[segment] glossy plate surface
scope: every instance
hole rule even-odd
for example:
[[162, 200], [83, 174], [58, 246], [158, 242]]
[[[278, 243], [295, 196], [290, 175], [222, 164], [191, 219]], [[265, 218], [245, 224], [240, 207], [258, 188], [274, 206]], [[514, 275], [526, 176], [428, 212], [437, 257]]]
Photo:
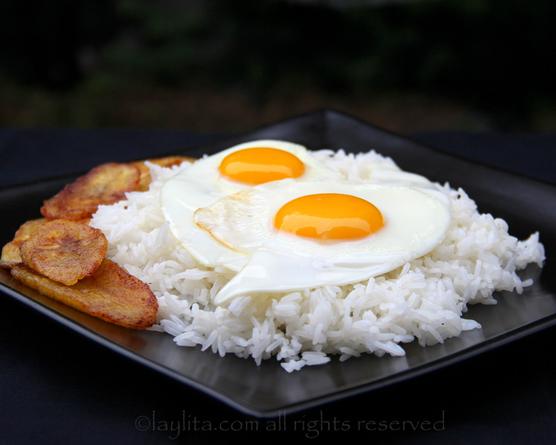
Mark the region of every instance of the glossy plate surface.
[[[193, 156], [214, 152], [241, 141], [263, 138], [285, 139], [306, 145], [311, 148], [342, 148], [351, 152], [367, 151], [372, 148], [393, 158], [401, 168], [419, 173], [435, 181], [448, 182], [454, 187], [462, 187], [478, 204], [481, 212], [490, 212], [507, 220], [512, 234], [521, 238], [539, 230], [549, 258], [543, 271], [531, 265], [522, 275], [535, 278], [535, 284], [522, 295], [506, 292], [498, 293], [498, 306], [471, 306], [467, 316], [480, 322], [483, 328], [465, 333], [440, 345], [424, 348], [414, 344], [404, 346], [408, 354], [403, 358], [365, 356], [340, 363], [337, 359], [323, 366], [305, 367], [301, 372], [286, 374], [275, 360], [268, 360], [258, 367], [251, 361], [229, 356], [222, 358], [210, 352], [176, 346], [169, 335], [151, 332], [138, 332], [110, 325], [55, 302], [13, 281], [5, 271], [0, 270], [0, 290], [34, 309], [105, 346], [181, 382], [204, 392], [244, 412], [257, 416], [272, 416], [291, 412], [354, 394], [368, 391], [429, 372], [556, 324], [556, 286], [554, 262], [550, 260], [556, 241], [556, 187], [475, 164], [435, 151], [342, 114], [331, 111], [324, 111], [295, 118], [266, 127], [214, 146], [188, 150], [182, 154]], [[37, 217], [42, 200], [52, 195], [73, 178], [64, 178], [11, 188], [0, 191], [0, 240], [4, 245], [23, 221]]]

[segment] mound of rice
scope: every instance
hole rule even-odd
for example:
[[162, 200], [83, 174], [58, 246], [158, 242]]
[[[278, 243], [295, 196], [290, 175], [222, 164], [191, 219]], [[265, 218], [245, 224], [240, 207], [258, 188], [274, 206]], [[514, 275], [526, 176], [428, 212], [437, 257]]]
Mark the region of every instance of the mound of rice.
[[[451, 200], [452, 221], [445, 240], [431, 253], [385, 275], [352, 285], [328, 286], [281, 294], [236, 297], [228, 307], [217, 307], [211, 302], [216, 293], [232, 277], [224, 270], [204, 268], [197, 263], [172, 235], [159, 207], [159, 193], [165, 181], [189, 165], [171, 168], [151, 167], [153, 181], [149, 191], [128, 193], [127, 200], [99, 208], [90, 223], [105, 233], [109, 242], [109, 257], [151, 287], [159, 302], [159, 323], [153, 329], [170, 333], [177, 345], [208, 349], [223, 356], [229, 352], [243, 358], [251, 357], [258, 363], [274, 356], [288, 373], [306, 366], [328, 363], [330, 354], [338, 354], [341, 361], [364, 353], [405, 355], [401, 344], [417, 340], [423, 346], [441, 342], [464, 331], [481, 328], [476, 321], [462, 318], [468, 304], [494, 304], [493, 292], [503, 290], [522, 292], [523, 288], [532, 284], [532, 280], [522, 280], [515, 272], [530, 263], [543, 264], [544, 250], [536, 232], [523, 242], [508, 234], [508, 226], [505, 221], [477, 211], [476, 205], [463, 190], [436, 185]], [[368, 177], [370, 163], [393, 167], [393, 161], [374, 152], [355, 155], [322, 150], [312, 154], [332, 168], [341, 171], [349, 180], [360, 181]]]

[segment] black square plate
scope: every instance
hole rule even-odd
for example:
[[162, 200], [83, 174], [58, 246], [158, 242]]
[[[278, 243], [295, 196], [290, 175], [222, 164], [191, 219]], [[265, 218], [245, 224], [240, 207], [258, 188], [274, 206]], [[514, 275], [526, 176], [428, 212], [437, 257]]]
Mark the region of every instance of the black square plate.
[[[549, 260], [542, 271], [533, 265], [522, 273], [535, 279], [535, 284], [520, 295], [504, 292], [498, 294], [498, 306], [472, 306], [467, 316], [480, 322], [483, 328], [465, 333], [442, 344], [425, 348], [412, 344], [406, 346], [406, 357], [376, 357], [368, 355], [341, 363], [337, 359], [323, 366], [305, 368], [292, 374], [286, 373], [275, 360], [268, 360], [258, 367], [252, 361], [229, 356], [222, 358], [209, 352], [175, 346], [170, 335], [151, 332], [138, 332], [111, 325], [83, 314], [49, 299], [13, 281], [5, 271], [0, 271], [0, 290], [23, 303], [114, 351], [210, 395], [244, 412], [257, 416], [272, 416], [284, 414], [395, 383], [452, 364], [552, 325], [556, 324], [556, 286], [554, 262]], [[539, 230], [549, 258], [556, 240], [556, 187], [499, 171], [440, 153], [337, 112], [324, 111], [298, 117], [266, 127], [214, 146], [189, 150], [183, 153], [194, 156], [217, 151], [236, 142], [261, 138], [276, 138], [294, 141], [315, 149], [323, 148], [344, 149], [352, 152], [367, 151], [371, 148], [391, 157], [404, 169], [422, 174], [435, 181], [448, 182], [454, 187], [463, 187], [477, 202], [482, 212], [490, 212], [507, 220], [512, 234], [521, 238]], [[50, 196], [73, 178], [69, 177], [6, 189], [0, 192], [0, 235], [2, 244], [7, 242], [21, 222], [37, 216], [41, 201]]]

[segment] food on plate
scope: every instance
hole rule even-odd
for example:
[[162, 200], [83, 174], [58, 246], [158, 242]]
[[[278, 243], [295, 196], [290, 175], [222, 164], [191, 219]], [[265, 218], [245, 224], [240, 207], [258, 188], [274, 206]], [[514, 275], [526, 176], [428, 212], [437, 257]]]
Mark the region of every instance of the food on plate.
[[[544, 251], [537, 232], [522, 242], [509, 234], [506, 221], [478, 211], [475, 203], [460, 189], [434, 183], [422, 176], [401, 170], [392, 160], [372, 151], [355, 155], [329, 150], [311, 151], [302, 146], [282, 141], [263, 140], [241, 144], [197, 161], [169, 168], [151, 167], [152, 182], [146, 192], [129, 194], [126, 199], [112, 205], [100, 207], [89, 223], [103, 231], [109, 242], [108, 257], [149, 285], [160, 301], [156, 329], [172, 335], [177, 345], [209, 349], [223, 356], [229, 353], [257, 361], [274, 358], [289, 372], [328, 362], [333, 354], [344, 360], [366, 353], [399, 356], [404, 354], [403, 344], [416, 340], [425, 347], [480, 327], [479, 323], [464, 316], [469, 304], [495, 302], [493, 292], [503, 290], [521, 291], [533, 281], [520, 278], [516, 271], [532, 263], [543, 264]], [[272, 149], [284, 151], [274, 158]]]
[[142, 329], [149, 327], [155, 322], [158, 306], [156, 298], [146, 284], [131, 275], [119, 266], [108, 259], [103, 261], [99, 268], [90, 276], [84, 278], [72, 286], [67, 286], [51, 280], [31, 270], [23, 265], [17, 265], [11, 268], [11, 275], [17, 280], [51, 298], [81, 311], [109, 322], [129, 328]]
[[332, 182], [273, 183], [233, 194], [195, 212], [194, 221], [221, 244], [248, 257], [246, 264], [215, 296], [214, 303], [221, 304], [235, 296], [257, 293], [294, 291], [328, 285], [345, 285], [387, 273], [433, 250], [444, 238], [450, 222], [449, 202], [441, 193], [402, 186]]
[[53, 197], [45, 201], [41, 209], [41, 214], [48, 219], [56, 219], [79, 220], [90, 217], [96, 211], [98, 206], [102, 204], [111, 204], [124, 198], [126, 192], [138, 190], [140, 179], [140, 171], [135, 165], [118, 163], [107, 163], [94, 168], [86, 174], [78, 178]]
[[41, 227], [48, 221], [42, 218], [41, 218], [29, 221], [28, 221], [21, 225], [14, 235], [14, 239], [3, 246], [0, 261], [0, 265], [7, 267], [16, 264], [21, 263], [22, 261], [20, 250], [21, 244], [27, 240]]
[[196, 261], [207, 267], [221, 266], [235, 272], [239, 271], [245, 264], [246, 258], [233, 250], [225, 248], [194, 222], [193, 217], [196, 209], [209, 205], [218, 199], [242, 190], [251, 189], [254, 185], [267, 183], [288, 178], [297, 183], [309, 181], [340, 179], [341, 175], [318, 160], [303, 146], [284, 141], [270, 140], [261, 140], [240, 144], [199, 160], [186, 168], [181, 169], [176, 175], [164, 183], [160, 195], [162, 210], [174, 237], [180, 241]]
[[195, 160], [193, 158], [182, 156], [170, 156], [166, 157], [149, 159], [145, 161], [137, 161], [132, 164], [140, 170], [139, 190], [143, 191], [147, 190], [151, 182], [151, 178], [149, 168], [147, 163], [155, 164], [161, 167], [172, 167], [180, 164], [183, 162], [192, 162]]
[[22, 262], [19, 249], [19, 247], [15, 242], [10, 242], [3, 246], [1, 253], [0, 262], [0, 267], [8, 268], [15, 264]]
[[256, 185], [288, 178], [298, 178], [306, 174], [306, 168], [304, 162], [297, 156], [304, 151], [294, 146], [288, 146], [289, 150], [285, 149], [284, 143], [278, 144], [274, 142], [265, 144], [261, 147], [252, 147], [243, 145], [242, 148], [236, 148], [228, 151], [222, 158], [219, 165], [218, 170], [221, 176], [235, 182], [250, 185]]
[[[100, 238], [85, 229], [68, 230], [68, 222], [33, 223], [38, 227], [24, 225], [2, 252], [2, 262], [15, 278], [42, 293], [102, 319], [128, 327], [153, 329], [173, 335], [176, 345], [208, 349], [223, 356], [230, 353], [259, 363], [274, 357], [287, 372], [328, 362], [334, 354], [342, 361], [365, 354], [404, 356], [403, 344], [416, 341], [424, 347], [481, 327], [475, 320], [464, 318], [469, 304], [495, 304], [495, 292], [503, 290], [521, 292], [533, 282], [516, 274], [532, 263], [542, 266], [545, 253], [537, 232], [521, 241], [509, 234], [506, 221], [479, 212], [474, 201], [462, 190], [431, 182], [423, 176], [401, 170], [391, 159], [372, 151], [355, 155], [333, 150], [312, 151], [298, 144], [276, 140], [260, 140], [243, 143], [195, 161], [181, 157], [99, 166], [44, 203], [42, 213], [47, 219], [87, 220], [72, 224], [90, 225], [108, 240], [107, 258], [92, 272], [102, 253]], [[76, 240], [79, 252], [86, 252], [87, 260], [62, 270]], [[48, 228], [58, 223], [70, 241]], [[46, 277], [69, 283], [76, 278], [77, 283], [67, 286]]]
[[20, 245], [21, 257], [25, 265], [42, 275], [54, 281], [70, 286], [76, 283], [83, 278], [90, 275], [97, 270], [105, 258], [108, 244], [106, 238], [102, 232], [85, 224], [67, 220], [52, 220], [40, 225], [34, 233]]
[[[125, 193], [139, 190], [142, 184], [147, 187], [151, 176], [138, 166], [146, 167], [143, 160], [127, 164], [108, 163], [95, 168], [66, 187], [56, 195], [45, 202], [41, 210], [45, 218], [28, 221], [19, 228], [12, 241], [3, 246], [0, 267], [10, 269], [13, 277], [44, 294], [89, 314], [120, 325], [140, 329], [150, 327], [156, 320], [157, 302], [148, 286], [106, 258], [107, 240], [101, 231], [89, 226], [90, 218], [99, 205], [113, 203], [125, 197]], [[149, 160], [152, 164], [167, 167], [177, 165], [190, 158], [174, 156]]]

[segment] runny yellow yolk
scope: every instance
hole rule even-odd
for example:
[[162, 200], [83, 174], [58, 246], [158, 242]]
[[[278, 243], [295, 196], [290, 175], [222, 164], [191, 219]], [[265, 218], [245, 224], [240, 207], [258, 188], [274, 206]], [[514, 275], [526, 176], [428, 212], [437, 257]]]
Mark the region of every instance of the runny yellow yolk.
[[302, 196], [290, 201], [280, 208], [275, 216], [274, 225], [276, 229], [286, 231], [301, 237], [316, 238], [322, 240], [351, 240], [363, 238], [377, 231], [383, 227], [384, 221], [382, 214], [374, 205], [367, 201], [355, 196], [343, 194], [325, 193]]
[[249, 148], [236, 151], [226, 156], [222, 161], [219, 167], [220, 173], [232, 180], [247, 184], [255, 185], [287, 178], [295, 178], [300, 176], [304, 173], [305, 167], [302, 161], [294, 155], [286, 151], [278, 149], [260, 147], [262, 148]]

